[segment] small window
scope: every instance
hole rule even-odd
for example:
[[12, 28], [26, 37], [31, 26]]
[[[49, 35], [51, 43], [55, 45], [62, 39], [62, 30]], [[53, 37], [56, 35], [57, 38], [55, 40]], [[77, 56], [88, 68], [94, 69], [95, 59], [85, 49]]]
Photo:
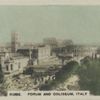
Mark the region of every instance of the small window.
[[11, 64], [11, 70], [13, 70], [13, 64]]
[[7, 64], [6, 66], [6, 71], [10, 70], [9, 69], [9, 66]]

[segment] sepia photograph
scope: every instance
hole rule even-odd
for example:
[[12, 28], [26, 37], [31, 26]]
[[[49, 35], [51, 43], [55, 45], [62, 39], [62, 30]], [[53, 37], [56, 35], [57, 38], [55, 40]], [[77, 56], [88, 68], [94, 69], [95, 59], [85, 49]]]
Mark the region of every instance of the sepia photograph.
[[7, 96], [9, 91], [89, 91], [90, 95], [95, 96], [100, 96], [100, 6], [94, 6], [84, 5], [86, 6], [76, 5], [32, 5], [25, 6], [21, 5], [19, 6], [13, 5], [0, 5], [0, 96]]

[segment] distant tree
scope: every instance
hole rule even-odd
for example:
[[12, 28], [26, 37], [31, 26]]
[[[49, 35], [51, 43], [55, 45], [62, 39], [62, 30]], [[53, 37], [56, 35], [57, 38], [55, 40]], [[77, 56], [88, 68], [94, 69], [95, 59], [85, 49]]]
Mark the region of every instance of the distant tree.
[[57, 73], [55, 74], [56, 80], [58, 80], [62, 81], [60, 80], [64, 81], [69, 77], [70, 77], [71, 74], [76, 74], [76, 72], [79, 67], [79, 66], [78, 62], [74, 61], [70, 61], [70, 62], [63, 66], [61, 70]]
[[81, 90], [89, 90], [91, 94], [96, 95], [100, 95], [100, 61], [96, 59], [97, 60], [92, 60], [85, 58], [81, 66], [78, 71], [79, 78], [80, 80], [79, 81], [79, 85]]
[[90, 63], [92, 59], [93, 58], [91, 58], [87, 56], [85, 58], [80, 61], [82, 65], [86, 64], [85, 65]]
[[57, 86], [62, 83], [70, 77], [71, 75], [76, 74], [78, 67], [79, 69], [79, 65], [76, 61], [72, 61], [68, 63], [62, 67], [59, 71], [55, 73], [55, 80], [48, 82], [48, 84], [45, 84], [40, 87], [40, 90], [51, 90]]

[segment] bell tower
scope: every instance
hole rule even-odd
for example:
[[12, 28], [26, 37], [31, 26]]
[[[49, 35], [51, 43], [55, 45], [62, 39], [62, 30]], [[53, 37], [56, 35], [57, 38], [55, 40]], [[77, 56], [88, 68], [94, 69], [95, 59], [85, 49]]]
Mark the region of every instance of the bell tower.
[[12, 53], [16, 53], [17, 50], [20, 44], [18, 34], [17, 32], [13, 32], [12, 34], [11, 32], [11, 49]]

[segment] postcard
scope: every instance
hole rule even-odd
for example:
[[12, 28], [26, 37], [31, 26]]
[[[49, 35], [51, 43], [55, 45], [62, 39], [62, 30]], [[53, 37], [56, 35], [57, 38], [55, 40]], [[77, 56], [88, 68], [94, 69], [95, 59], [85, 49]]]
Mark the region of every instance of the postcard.
[[100, 5], [95, 5], [91, 2], [89, 3], [93, 5], [90, 5], [86, 2], [80, 5], [75, 3], [75, 5], [67, 4], [63, 4], [60, 2], [57, 4], [49, 2], [48, 4], [44, 4], [40, 3], [38, 4], [24, 3], [26, 4], [13, 2], [12, 4], [8, 3], [4, 5], [0, 5], [0, 97], [8, 98], [21, 98], [19, 97], [26, 98], [39, 98], [51, 99], [49, 98], [57, 99], [76, 98], [80, 99], [85, 98], [90, 98], [95, 97], [99, 98], [100, 94], [100, 26]]

